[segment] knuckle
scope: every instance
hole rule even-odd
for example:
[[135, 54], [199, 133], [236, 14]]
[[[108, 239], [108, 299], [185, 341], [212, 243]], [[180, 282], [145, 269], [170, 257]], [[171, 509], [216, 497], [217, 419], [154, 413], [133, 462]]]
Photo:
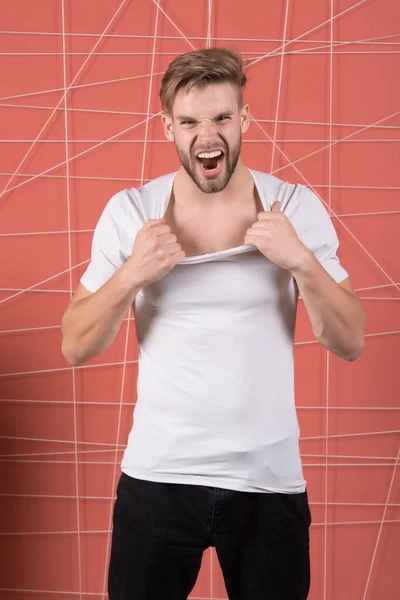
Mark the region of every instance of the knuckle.
[[151, 239], [153, 237], [153, 233], [151, 229], [149, 228], [145, 229], [144, 227], [142, 230], [142, 232], [143, 236], [147, 239]]
[[149, 236], [148, 239], [149, 245], [151, 250], [156, 250], [158, 245], [157, 238], [153, 236]]

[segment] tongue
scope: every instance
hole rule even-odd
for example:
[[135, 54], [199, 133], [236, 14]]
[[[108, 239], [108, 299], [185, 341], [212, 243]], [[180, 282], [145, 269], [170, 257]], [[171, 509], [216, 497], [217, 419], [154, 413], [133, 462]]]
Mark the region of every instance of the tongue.
[[201, 160], [205, 169], [214, 169], [217, 167], [218, 163], [218, 157], [214, 157], [216, 158], [202, 158]]

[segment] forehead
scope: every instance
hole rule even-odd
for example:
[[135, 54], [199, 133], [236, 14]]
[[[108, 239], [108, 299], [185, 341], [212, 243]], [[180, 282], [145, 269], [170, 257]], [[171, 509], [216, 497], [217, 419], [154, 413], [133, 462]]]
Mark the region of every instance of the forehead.
[[181, 114], [194, 117], [212, 117], [222, 112], [238, 110], [238, 91], [234, 85], [228, 82], [214, 83], [208, 84], [203, 87], [194, 86], [188, 93], [186, 88], [181, 88], [176, 94], [172, 109], [174, 115]]

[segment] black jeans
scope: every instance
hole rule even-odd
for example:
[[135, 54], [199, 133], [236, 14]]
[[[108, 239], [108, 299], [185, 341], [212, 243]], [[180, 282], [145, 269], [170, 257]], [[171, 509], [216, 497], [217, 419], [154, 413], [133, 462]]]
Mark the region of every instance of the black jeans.
[[197, 485], [152, 482], [136, 479], [122, 474], [117, 487], [117, 497], [114, 508], [112, 544], [109, 569], [108, 588], [110, 600], [186, 600], [194, 586], [200, 569], [203, 551], [211, 546], [215, 547], [224, 578], [229, 600], [306, 600], [310, 585], [309, 533], [311, 521], [307, 492], [295, 494], [242, 492]]

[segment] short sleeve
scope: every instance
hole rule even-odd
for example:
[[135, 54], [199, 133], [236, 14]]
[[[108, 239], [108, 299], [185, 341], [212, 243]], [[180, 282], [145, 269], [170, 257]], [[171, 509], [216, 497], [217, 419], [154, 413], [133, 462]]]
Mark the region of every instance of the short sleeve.
[[302, 242], [309, 248], [320, 263], [336, 282], [339, 283], [350, 276], [341, 264], [337, 254], [339, 246], [339, 241], [335, 229], [327, 211], [323, 204], [316, 194], [304, 186], [299, 185], [298, 188], [300, 196], [300, 201], [302, 217], [302, 224], [300, 228], [299, 236]]
[[104, 209], [96, 226], [92, 240], [91, 259], [87, 268], [80, 281], [84, 287], [93, 293], [99, 289], [105, 282], [111, 278], [114, 274], [126, 261], [123, 249], [123, 242], [124, 232], [112, 212], [112, 208], [115, 203], [113, 197]]

